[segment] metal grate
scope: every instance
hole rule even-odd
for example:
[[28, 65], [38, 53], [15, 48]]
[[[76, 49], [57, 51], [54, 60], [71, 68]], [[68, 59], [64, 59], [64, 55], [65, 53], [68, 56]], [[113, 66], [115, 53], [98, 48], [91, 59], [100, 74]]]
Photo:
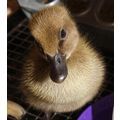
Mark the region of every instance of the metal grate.
[[[21, 74], [21, 68], [24, 61], [24, 58], [26, 54], [33, 44], [33, 39], [30, 33], [29, 32], [27, 25], [27, 19], [24, 19], [23, 21], [14, 28], [8, 33], [8, 55], [7, 53], [8, 57], [8, 99], [11, 100], [12, 100], [18, 103], [24, 107], [26, 109], [27, 113], [23, 118], [22, 120], [42, 120], [44, 116], [44, 113], [41, 111], [36, 110], [26, 103], [25, 104], [24, 97], [19, 88], [20, 81], [19, 77]], [[105, 56], [105, 60], [107, 64], [107, 72], [108, 70], [106, 77], [105, 86], [103, 86], [103, 88], [99, 93], [93, 102], [101, 98], [102, 97], [107, 95], [113, 92], [113, 78], [114, 80], [113, 73], [113, 59], [114, 58]], [[51, 117], [51, 120], [76, 120], [84, 108], [80, 110], [79, 110], [69, 113], [53, 113]]]

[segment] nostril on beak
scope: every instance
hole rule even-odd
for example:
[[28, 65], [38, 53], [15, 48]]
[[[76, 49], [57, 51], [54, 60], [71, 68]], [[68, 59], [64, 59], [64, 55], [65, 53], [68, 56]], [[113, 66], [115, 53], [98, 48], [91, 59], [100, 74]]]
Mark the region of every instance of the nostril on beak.
[[60, 65], [61, 62], [60, 57], [59, 59], [58, 57], [57, 61]]
[[61, 64], [61, 62], [62, 60], [60, 55], [56, 55], [55, 58], [55, 62], [59, 64]]

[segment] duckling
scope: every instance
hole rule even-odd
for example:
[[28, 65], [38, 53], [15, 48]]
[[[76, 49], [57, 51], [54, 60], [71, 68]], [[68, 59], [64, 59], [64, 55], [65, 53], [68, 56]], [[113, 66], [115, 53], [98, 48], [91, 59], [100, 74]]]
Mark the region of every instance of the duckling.
[[16, 120], [21, 120], [22, 116], [26, 114], [26, 112], [22, 106], [12, 101], [8, 100], [7, 103], [7, 113], [8, 117], [9, 115], [13, 117], [14, 118], [16, 118]]
[[104, 62], [100, 56], [91, 45], [87, 42], [86, 37], [84, 37], [79, 33], [75, 23], [72, 17], [66, 7], [62, 5], [56, 5], [42, 10], [38, 12], [33, 15], [29, 22], [29, 27], [32, 34], [35, 39], [36, 46], [32, 47], [27, 57], [23, 68], [22, 87], [23, 92], [26, 96], [26, 100], [29, 104], [37, 109], [40, 109], [44, 111], [51, 112], [68, 112], [73, 111], [82, 107], [87, 103], [93, 99], [100, 89], [104, 79], [105, 71]]

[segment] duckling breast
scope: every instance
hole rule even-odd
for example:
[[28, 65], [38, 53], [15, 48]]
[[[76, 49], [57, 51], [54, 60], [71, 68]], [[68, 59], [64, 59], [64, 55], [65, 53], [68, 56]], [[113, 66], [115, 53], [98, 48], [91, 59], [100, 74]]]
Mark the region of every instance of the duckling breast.
[[[79, 46], [68, 61], [67, 66], [68, 64], [68, 75], [66, 79], [63, 83], [59, 84], [53, 82], [50, 78], [48, 73], [49, 71], [48, 65], [46, 64], [45, 63], [43, 67], [43, 63], [42, 59], [40, 63], [40, 61], [35, 53], [36, 52], [31, 52], [27, 60], [25, 69], [23, 78], [24, 78], [23, 82], [24, 92], [27, 98], [28, 102], [37, 108], [51, 110], [58, 112], [67, 112], [79, 108], [84, 105], [88, 102], [93, 99], [93, 98], [98, 92], [103, 82], [104, 74], [104, 65], [97, 52], [93, 49], [84, 45], [83, 49]], [[35, 67], [35, 66], [39, 66], [40, 67]]]

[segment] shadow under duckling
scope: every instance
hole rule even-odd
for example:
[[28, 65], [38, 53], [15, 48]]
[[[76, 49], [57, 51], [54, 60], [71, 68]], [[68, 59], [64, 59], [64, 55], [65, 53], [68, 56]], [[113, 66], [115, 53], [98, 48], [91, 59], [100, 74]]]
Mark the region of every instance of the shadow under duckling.
[[105, 71], [104, 64], [100, 56], [94, 49], [86, 40], [86, 38], [81, 36], [77, 29], [76, 25], [69, 12], [63, 5], [56, 5], [42, 10], [34, 14], [31, 19], [29, 23], [29, 27], [31, 32], [35, 39], [36, 47], [33, 47], [29, 53], [26, 59], [23, 70], [22, 83], [22, 89], [28, 103], [38, 109], [42, 109], [43, 111], [52, 112], [68, 112], [73, 111], [80, 108], [93, 99], [100, 89], [104, 79]]

